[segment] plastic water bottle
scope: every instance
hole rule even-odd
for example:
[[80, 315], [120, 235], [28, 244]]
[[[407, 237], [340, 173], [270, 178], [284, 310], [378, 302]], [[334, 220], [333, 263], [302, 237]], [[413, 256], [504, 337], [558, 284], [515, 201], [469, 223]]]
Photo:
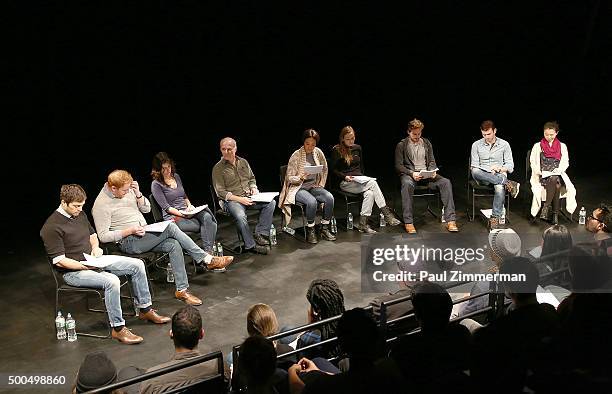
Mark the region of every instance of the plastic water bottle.
[[380, 227], [384, 227], [386, 226], [386, 222], [383, 214], [381, 212], [380, 215]]
[[223, 247], [221, 243], [219, 241], [217, 244], [217, 248], [218, 256], [222, 257], [224, 256]]
[[77, 340], [76, 327], [76, 323], [70, 313], [68, 313], [66, 317], [65, 324], [67, 335], [67, 339], [70, 343]]
[[282, 230], [288, 234], [293, 235], [295, 234], [295, 230], [292, 228], [288, 226], [284, 226]]
[[272, 246], [277, 245], [276, 232], [276, 230], [273, 224], [271, 224], [270, 232], [269, 237], [271, 247]]
[[215, 243], [213, 243], [213, 256], [219, 256], [218, 251], [217, 244]]
[[579, 225], [585, 225], [586, 221], [586, 211], [584, 207], [581, 207], [580, 211], [579, 212]]
[[168, 283], [172, 283], [175, 281], [173, 271], [171, 264], [172, 263], [168, 263], [167, 268], [167, 281]]
[[61, 311], [58, 311], [58, 312], [57, 316], [55, 320], [56, 332], [57, 340], [63, 340], [67, 338], [66, 329], [66, 321], [62, 315]]
[[347, 221], [347, 229], [349, 230], [353, 230], [353, 217], [352, 213], [349, 212], [348, 214]]
[[335, 217], [332, 217], [330, 223], [331, 232], [334, 234], [338, 233], [337, 232], [337, 223]]
[[442, 206], [441, 215], [441, 223], [446, 223], [445, 216], [445, 208], [446, 207]]
[[506, 211], [505, 207], [503, 207], [502, 212], [502, 214], [499, 220], [499, 224], [505, 224], [506, 220]]

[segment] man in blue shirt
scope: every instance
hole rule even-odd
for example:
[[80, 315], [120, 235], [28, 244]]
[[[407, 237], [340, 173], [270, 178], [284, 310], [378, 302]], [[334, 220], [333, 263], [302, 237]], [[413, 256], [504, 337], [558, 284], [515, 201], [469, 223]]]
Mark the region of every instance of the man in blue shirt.
[[496, 129], [492, 120], [485, 120], [481, 125], [481, 131], [483, 138], [474, 142], [471, 148], [471, 154], [470, 167], [472, 176], [477, 183], [484, 185], [494, 185], [494, 196], [492, 212], [489, 223], [492, 230], [499, 226], [499, 219], [502, 215], [506, 190], [510, 193], [513, 198], [516, 198], [519, 192], [520, 184], [514, 181], [508, 180], [507, 174], [512, 173], [514, 169], [514, 165], [511, 148], [508, 142], [500, 138], [496, 137]]

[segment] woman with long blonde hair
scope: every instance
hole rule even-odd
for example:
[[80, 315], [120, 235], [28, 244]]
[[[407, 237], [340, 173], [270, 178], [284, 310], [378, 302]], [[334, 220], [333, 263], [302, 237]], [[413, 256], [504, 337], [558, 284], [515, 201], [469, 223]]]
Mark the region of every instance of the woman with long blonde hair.
[[355, 130], [350, 126], [346, 126], [341, 129], [338, 144], [334, 146], [332, 156], [332, 169], [337, 181], [339, 189], [346, 192], [357, 194], [363, 194], [363, 202], [357, 227], [360, 232], [371, 233], [377, 232], [368, 226], [368, 218], [371, 216], [374, 203], [378, 206], [387, 223], [392, 226], [398, 225], [401, 223], [387, 205], [383, 194], [377, 182], [374, 178], [370, 178], [364, 177], [364, 171], [361, 145], [355, 144]]

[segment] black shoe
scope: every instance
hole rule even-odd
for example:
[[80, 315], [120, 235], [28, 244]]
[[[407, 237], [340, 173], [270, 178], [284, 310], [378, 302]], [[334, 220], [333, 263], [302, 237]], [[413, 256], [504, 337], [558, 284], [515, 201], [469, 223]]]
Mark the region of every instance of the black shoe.
[[255, 246], [249, 249], [244, 250], [251, 253], [266, 255], [268, 254], [268, 248], [264, 246], [258, 245], [256, 244]]
[[256, 243], [261, 246], [265, 246], [270, 245], [270, 243], [268, 239], [267, 239], [262, 235], [258, 233], [255, 233], [253, 237]]
[[549, 206], [547, 205], [543, 205], [541, 209], [540, 215], [540, 219], [544, 220], [548, 220], [549, 208]]
[[336, 236], [330, 231], [329, 226], [328, 224], [324, 224], [321, 226], [321, 230], [320, 234], [321, 238], [330, 241], [334, 241], [336, 240]]
[[310, 227], [307, 226], [306, 229], [306, 241], [309, 243], [313, 244], [317, 244], [318, 242], [318, 240], [314, 226]]

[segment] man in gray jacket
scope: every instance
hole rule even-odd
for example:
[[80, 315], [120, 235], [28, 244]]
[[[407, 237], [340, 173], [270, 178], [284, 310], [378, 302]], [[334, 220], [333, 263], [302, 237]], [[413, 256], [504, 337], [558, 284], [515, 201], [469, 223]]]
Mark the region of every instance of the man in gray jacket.
[[[408, 137], [403, 139], [397, 144], [395, 152], [395, 168], [401, 180], [401, 191], [405, 229], [410, 234], [416, 233], [416, 229], [413, 223], [413, 195], [416, 185], [426, 185], [431, 189], [439, 189], [444, 207], [444, 216], [447, 230], [451, 232], [458, 232], [451, 182], [438, 174], [432, 146], [429, 140], [421, 137], [424, 124], [416, 118], [409, 122], [407, 133]], [[421, 174], [426, 171], [434, 174]]]

